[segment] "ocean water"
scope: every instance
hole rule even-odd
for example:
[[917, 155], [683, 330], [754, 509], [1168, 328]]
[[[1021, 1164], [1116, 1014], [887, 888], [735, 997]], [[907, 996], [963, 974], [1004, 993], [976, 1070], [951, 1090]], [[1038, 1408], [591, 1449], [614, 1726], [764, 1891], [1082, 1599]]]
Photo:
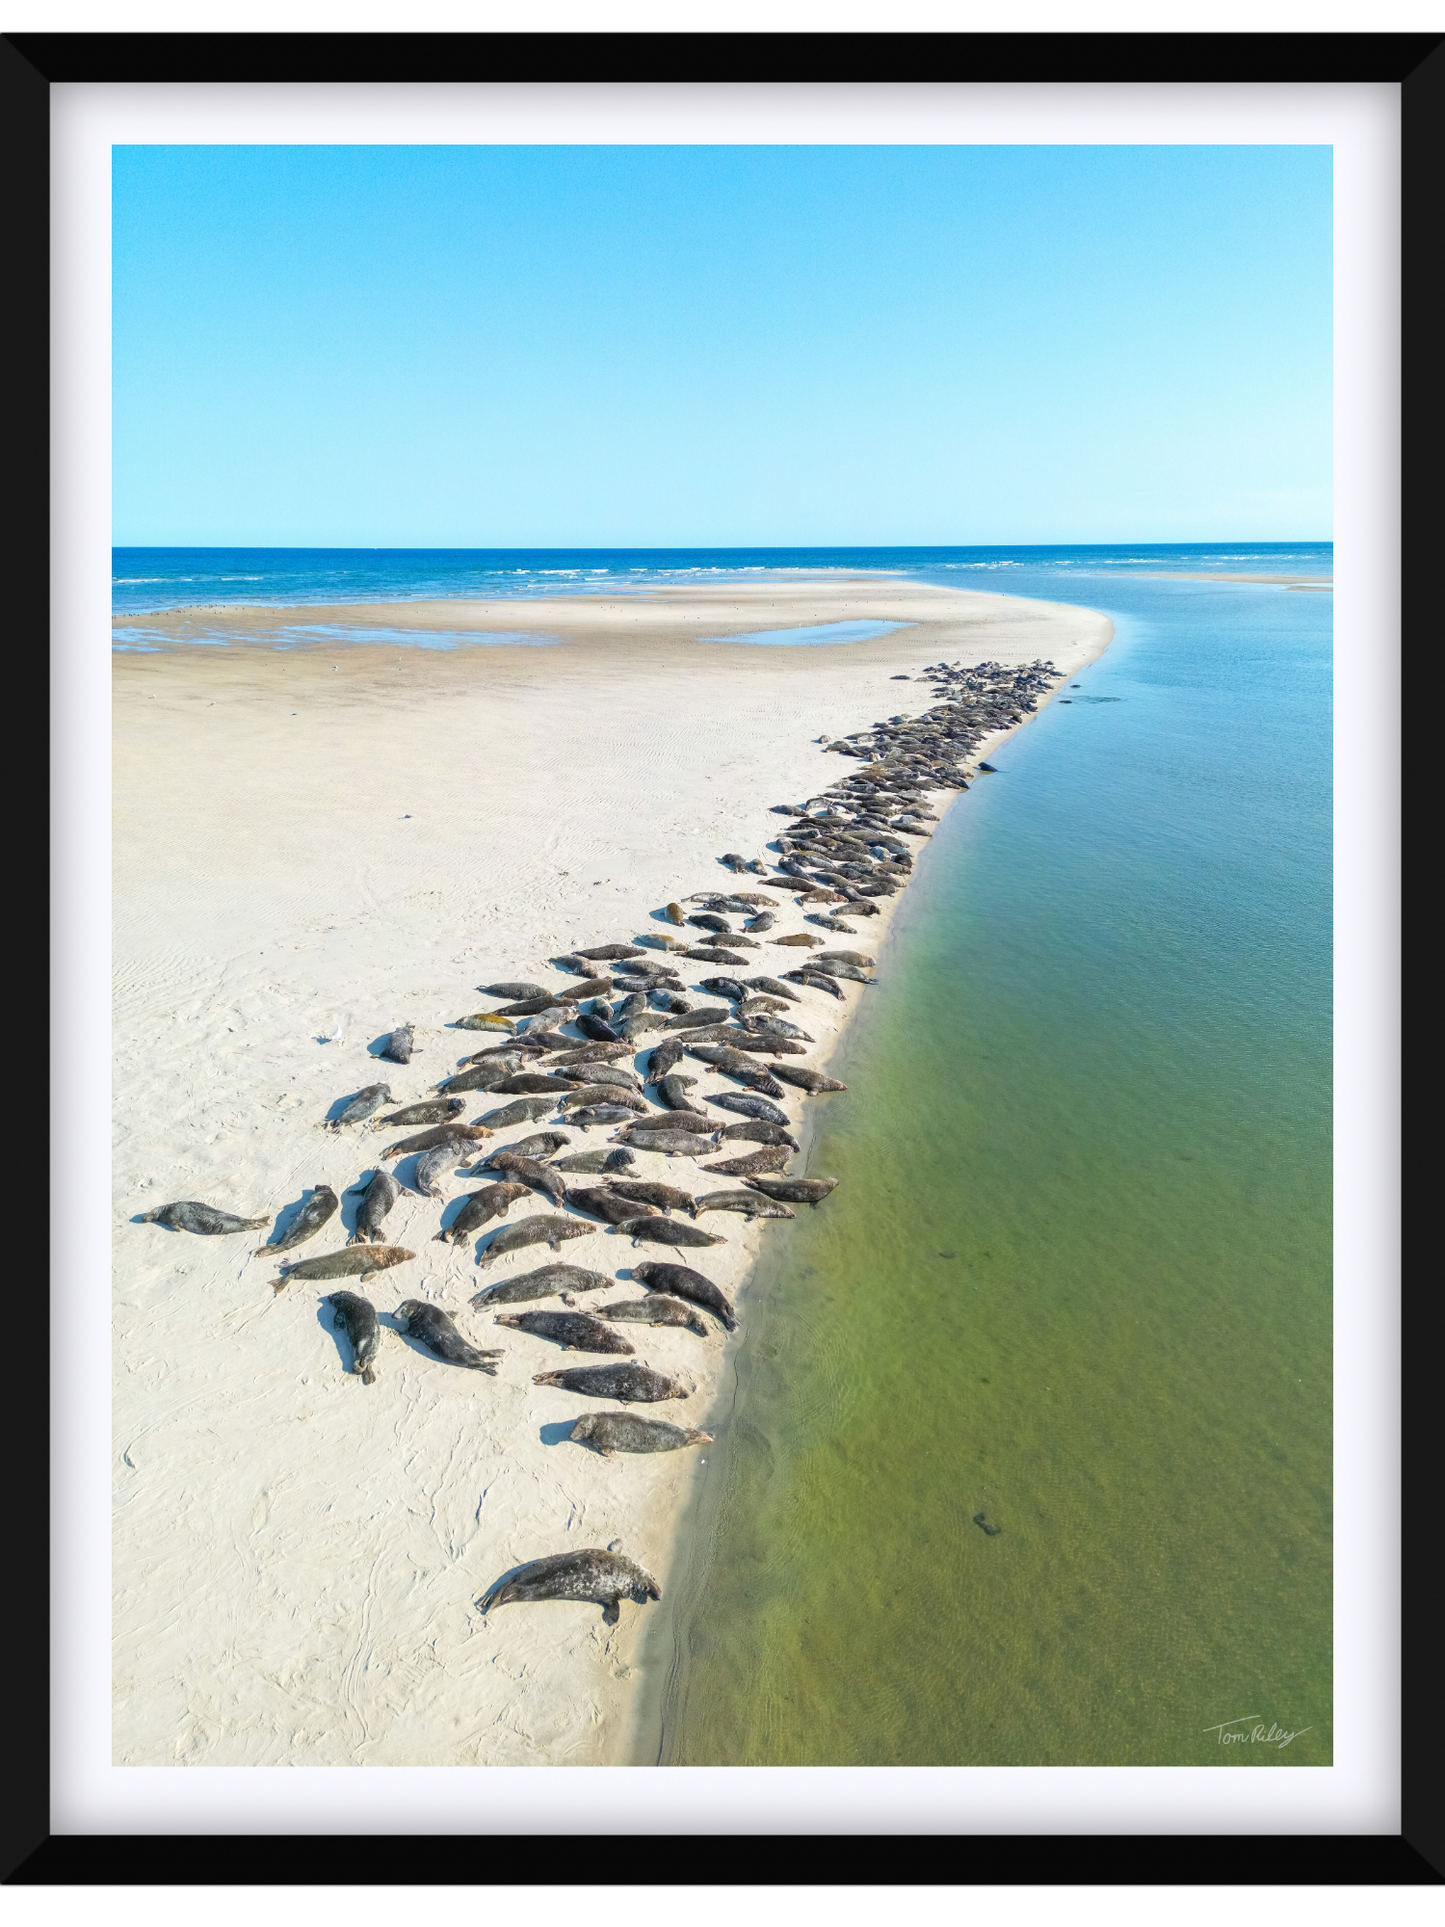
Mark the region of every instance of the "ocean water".
[[[1275, 587], [1146, 579], [1131, 565], [1065, 591], [1063, 567], [1009, 570], [1009, 589], [1104, 608], [1117, 638], [952, 808], [917, 870], [836, 1067], [850, 1093], [813, 1102], [808, 1169], [842, 1180], [830, 1201], [772, 1230], [748, 1296], [734, 1388], [716, 1417], [681, 1556], [647, 1628], [638, 1760], [671, 1764], [1320, 1765], [1331, 1756], [1330, 595]], [[1245, 1718], [1300, 1735], [1287, 1744], [1220, 1737]], [[1327, 548], [1283, 568], [1329, 571]]]
[[119, 548], [113, 549], [113, 608], [119, 616], [193, 605], [301, 605], [445, 598], [519, 598], [647, 590], [678, 580], [760, 574], [769, 571], [896, 570], [949, 582], [977, 574], [988, 588], [1007, 588], [1012, 577], [1163, 569], [1328, 573], [1333, 564], [1330, 544], [1229, 542], [1197, 545], [1091, 545], [929, 548], [768, 548], [753, 550], [382, 550]]

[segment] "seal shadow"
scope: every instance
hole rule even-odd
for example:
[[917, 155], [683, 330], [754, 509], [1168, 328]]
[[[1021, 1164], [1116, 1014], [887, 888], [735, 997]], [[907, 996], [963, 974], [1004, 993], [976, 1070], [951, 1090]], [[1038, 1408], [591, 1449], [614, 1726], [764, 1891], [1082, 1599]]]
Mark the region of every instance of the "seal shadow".
[[263, 1253], [285, 1237], [295, 1219], [311, 1197], [315, 1195], [316, 1187], [309, 1187], [300, 1199], [284, 1206], [278, 1211], [272, 1226], [272, 1234], [265, 1243], [259, 1247], [259, 1252]]
[[351, 1374], [354, 1364], [354, 1351], [339, 1314], [326, 1298], [322, 1298], [317, 1305], [317, 1321], [322, 1330], [332, 1337], [343, 1371]]
[[539, 1428], [539, 1440], [545, 1445], [552, 1446], [570, 1442], [572, 1429], [575, 1420], [570, 1419], [565, 1421], [548, 1422]]
[[[173, 1234], [177, 1228], [159, 1221], [151, 1220], [155, 1228]], [[145, 1213], [136, 1213], [127, 1220], [133, 1224], [139, 1224], [147, 1221]]]
[[349, 1236], [355, 1231], [362, 1206], [364, 1192], [381, 1167], [371, 1167], [364, 1170], [354, 1185], [348, 1187], [341, 1193], [339, 1216], [342, 1226]]

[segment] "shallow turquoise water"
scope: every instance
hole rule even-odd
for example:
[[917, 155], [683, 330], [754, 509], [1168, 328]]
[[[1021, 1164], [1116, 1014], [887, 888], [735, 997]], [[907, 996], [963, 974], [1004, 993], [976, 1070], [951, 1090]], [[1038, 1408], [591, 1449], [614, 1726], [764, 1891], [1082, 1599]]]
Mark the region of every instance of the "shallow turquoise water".
[[740, 643], [769, 646], [812, 646], [839, 643], [850, 643], [875, 639], [907, 625], [896, 622], [859, 619], [812, 625], [800, 625], [779, 629], [730, 635], [698, 638], [703, 641]]
[[[1106, 608], [1119, 631], [1104, 658], [992, 759], [998, 767], [949, 811], [910, 888], [838, 1068], [851, 1092], [815, 1102], [809, 1168], [843, 1180], [828, 1204], [775, 1229], [747, 1302], [735, 1398], [720, 1416], [689, 1535], [693, 1550], [653, 1622], [644, 1661], [661, 1720], [645, 1720], [638, 1757], [676, 1764], [1322, 1764], [1331, 1760], [1330, 1425], [1330, 597], [1212, 583], [1094, 578], [1065, 586], [1057, 576], [1008, 586]], [[1291, 1744], [1221, 1744], [1212, 1726], [1249, 1714], [1303, 1734]]]

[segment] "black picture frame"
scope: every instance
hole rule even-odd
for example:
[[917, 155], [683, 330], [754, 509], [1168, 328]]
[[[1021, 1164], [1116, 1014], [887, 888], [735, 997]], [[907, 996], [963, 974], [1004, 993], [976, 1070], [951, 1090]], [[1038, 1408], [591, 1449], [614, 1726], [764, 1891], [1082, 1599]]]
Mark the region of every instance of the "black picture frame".
[[[47, 359], [49, 86], [60, 82], [599, 80], [645, 73], [653, 80], [1076, 82], [1387, 82], [1401, 86], [1403, 194], [1403, 607], [1405, 636], [1430, 634], [1431, 486], [1442, 430], [1435, 283], [1439, 276], [1442, 124], [1445, 120], [1445, 34], [891, 34], [19, 33], [0, 37], [0, 129], [6, 148], [11, 473], [48, 476]], [[1445, 1881], [1445, 1814], [1436, 1733], [1442, 1698], [1438, 1613], [1427, 1565], [1434, 1547], [1441, 1402], [1427, 1379], [1439, 1354], [1439, 1291], [1406, 1273], [1403, 1302], [1402, 1826], [1399, 1835], [1034, 1835], [958, 1840], [934, 1836], [772, 1837], [742, 1860], [716, 1852], [717, 1837], [653, 1836], [625, 1875], [632, 1884], [1010, 1885], [1419, 1885]], [[320, 1835], [52, 1835], [49, 1811], [49, 1679], [66, 1655], [51, 1649], [38, 1581], [50, 1529], [47, 1486], [29, 1460], [35, 1438], [50, 1435], [46, 1325], [32, 1316], [25, 1323], [26, 1369], [11, 1369], [3, 1402], [11, 1547], [24, 1549], [5, 1589], [9, 1786], [0, 1810], [0, 1879], [14, 1886], [336, 1884], [335, 1841]], [[474, 1884], [479, 1874], [475, 1840], [465, 1836], [430, 1836], [424, 1857], [374, 1838], [366, 1862], [366, 1885]], [[547, 1836], [546, 1883], [594, 1885], [599, 1877], [595, 1840], [556, 1832]], [[48, 545], [48, 488], [13, 489], [9, 516], [18, 555], [41, 554]], [[49, 623], [43, 575], [35, 570], [11, 589], [17, 635]], [[490, 1839], [485, 1877], [502, 1882], [535, 1879], [538, 1865]]]

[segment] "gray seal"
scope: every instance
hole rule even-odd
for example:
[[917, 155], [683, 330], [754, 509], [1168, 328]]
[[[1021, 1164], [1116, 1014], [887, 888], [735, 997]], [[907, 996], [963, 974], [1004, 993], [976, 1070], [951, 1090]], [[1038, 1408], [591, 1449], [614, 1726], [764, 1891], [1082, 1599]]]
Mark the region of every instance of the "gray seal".
[[564, 1179], [551, 1166], [512, 1151], [500, 1151], [487, 1160], [488, 1165], [520, 1183], [546, 1196], [552, 1204], [560, 1207], [566, 1201], [567, 1189]]
[[393, 1100], [389, 1084], [377, 1083], [363, 1088], [352, 1096], [343, 1109], [330, 1123], [328, 1128], [335, 1129], [361, 1121]]
[[611, 943], [578, 950], [571, 954], [585, 961], [591, 962], [602, 961], [617, 961], [644, 956], [645, 952], [640, 946], [622, 943]]
[[708, 1173], [736, 1177], [742, 1177], [779, 1172], [784, 1168], [791, 1154], [787, 1147], [781, 1144], [762, 1147], [757, 1151], [701, 1167]]
[[725, 1239], [703, 1231], [699, 1227], [659, 1215], [640, 1215], [620, 1221], [611, 1227], [614, 1232], [631, 1238], [634, 1243], [653, 1243], [677, 1247], [697, 1247], [726, 1243]]
[[628, 1598], [639, 1604], [663, 1596], [657, 1580], [629, 1559], [604, 1549], [588, 1549], [536, 1559], [519, 1568], [510, 1578], [499, 1582], [477, 1603], [485, 1614], [501, 1604], [559, 1599], [597, 1603], [604, 1607], [603, 1622], [611, 1626], [619, 1623], [621, 1599]]
[[608, 1186], [586, 1188], [574, 1188], [567, 1192], [567, 1202], [574, 1208], [612, 1224], [640, 1215], [656, 1214], [656, 1207], [619, 1196]]
[[770, 976], [758, 975], [745, 980], [748, 988], [796, 1004], [802, 1001], [790, 986]]
[[635, 1347], [597, 1318], [583, 1312], [538, 1310], [519, 1313], [505, 1313], [497, 1316], [494, 1322], [554, 1341], [563, 1348], [595, 1353], [635, 1355]]
[[478, 987], [481, 994], [514, 1000], [530, 999], [536, 997], [544, 997], [548, 994], [542, 986], [523, 982], [506, 981]]
[[767, 1068], [777, 1078], [801, 1088], [808, 1093], [847, 1091], [846, 1084], [807, 1067], [771, 1062]]
[[469, 1344], [461, 1335], [450, 1316], [439, 1307], [409, 1298], [398, 1307], [395, 1316], [404, 1323], [408, 1334], [435, 1356], [451, 1364], [495, 1375], [495, 1366], [490, 1361], [506, 1355], [502, 1350], [482, 1351]]
[[834, 950], [821, 952], [811, 960], [816, 968], [825, 963], [845, 963], [863, 967], [873, 966], [876, 960], [871, 954], [853, 950]]
[[221, 1235], [262, 1228], [271, 1222], [270, 1217], [242, 1218], [199, 1201], [176, 1201], [140, 1215], [138, 1222], [162, 1224], [172, 1229], [186, 1231], [201, 1235]]
[[587, 1292], [611, 1287], [613, 1281], [607, 1274], [564, 1263], [545, 1265], [533, 1272], [499, 1282], [476, 1293], [469, 1301], [475, 1306], [522, 1302], [574, 1292]]
[[436, 1126], [386, 1147], [381, 1153], [382, 1158], [391, 1159], [417, 1152], [429, 1151], [447, 1143], [454, 1143], [459, 1149], [492, 1136], [492, 1130], [480, 1125], [466, 1126], [452, 1123]]
[[497, 1156], [509, 1154], [513, 1156], [539, 1160], [549, 1158], [556, 1152], [566, 1147], [572, 1141], [568, 1135], [559, 1131], [553, 1131], [534, 1134], [503, 1147], [480, 1160], [479, 1169], [492, 1167]]
[[765, 1098], [756, 1096], [749, 1092], [723, 1092], [711, 1096], [708, 1101], [715, 1106], [727, 1109], [747, 1117], [783, 1126], [789, 1125], [790, 1121], [786, 1113]]
[[404, 1248], [365, 1243], [350, 1246], [328, 1254], [282, 1266], [282, 1276], [271, 1281], [274, 1292], [279, 1293], [293, 1280], [318, 1281], [353, 1275], [364, 1276], [413, 1259], [416, 1254]]
[[789, 947], [804, 947], [815, 946], [824, 940], [805, 933], [787, 935], [773, 940], [774, 945]]
[[574, 1367], [534, 1376], [533, 1382], [596, 1397], [609, 1397], [624, 1402], [657, 1402], [690, 1396], [692, 1388], [639, 1362]]
[[699, 1216], [708, 1211], [736, 1211], [751, 1218], [792, 1218], [796, 1215], [787, 1205], [768, 1198], [760, 1200], [751, 1190], [727, 1190], [699, 1196], [696, 1203], [695, 1215]]
[[439, 1200], [444, 1198], [445, 1194], [437, 1180], [445, 1173], [455, 1169], [461, 1161], [464, 1153], [465, 1141], [451, 1137], [420, 1156], [414, 1169], [412, 1188], [420, 1195]]
[[379, 1055], [404, 1065], [409, 1063], [416, 1047], [414, 1025], [409, 1023], [393, 1031], [381, 1047]]
[[843, 1000], [843, 993], [837, 982], [829, 976], [813, 971], [797, 970], [786, 973], [789, 979], [809, 987], [825, 990], [839, 1000]]
[[522, 1071], [511, 1074], [492, 1087], [500, 1095], [537, 1095], [554, 1094], [559, 1098], [578, 1089], [583, 1081], [580, 1076], [548, 1071]]
[[597, 1229], [594, 1225], [558, 1215], [543, 1214], [526, 1219], [517, 1224], [505, 1226], [493, 1237], [485, 1250], [479, 1252], [476, 1263], [485, 1269], [500, 1256], [544, 1242], [555, 1252], [566, 1242], [582, 1236], [590, 1235]]
[[693, 1308], [679, 1299], [665, 1294], [653, 1294], [640, 1299], [620, 1301], [616, 1304], [599, 1307], [596, 1316], [611, 1322], [635, 1322], [658, 1326], [681, 1326], [704, 1338], [710, 1335], [709, 1329]]
[[658, 1155], [698, 1157], [708, 1154], [713, 1147], [713, 1137], [681, 1130], [647, 1132], [634, 1140], [639, 1148]]
[[555, 1103], [549, 1098], [532, 1097], [519, 1099], [499, 1109], [485, 1114], [477, 1121], [479, 1126], [494, 1132], [522, 1123], [538, 1120], [556, 1108]]
[[333, 1308], [333, 1329], [343, 1331], [351, 1346], [353, 1355], [349, 1373], [361, 1376], [364, 1385], [372, 1385], [376, 1375], [372, 1365], [379, 1347], [380, 1330], [375, 1309], [368, 1300], [344, 1289], [330, 1295], [329, 1301]]
[[515, 1063], [503, 1058], [473, 1065], [440, 1081], [434, 1088], [441, 1094], [450, 1094], [473, 1091], [488, 1092], [500, 1086], [511, 1076], [517, 1074]]
[[644, 1140], [659, 1133], [690, 1131], [707, 1134], [713, 1129], [712, 1121], [701, 1112], [678, 1109], [672, 1109], [638, 1118], [630, 1118], [626, 1127], [626, 1134], [629, 1140], [647, 1149]]
[[617, 1452], [646, 1453], [677, 1450], [697, 1443], [712, 1442], [712, 1435], [698, 1429], [684, 1427], [626, 1412], [599, 1412], [586, 1414], [574, 1422], [570, 1436], [573, 1442], [585, 1445], [605, 1457]]
[[736, 1320], [732, 1307], [717, 1285], [690, 1267], [671, 1263], [649, 1261], [632, 1266], [632, 1276], [650, 1292], [659, 1292], [696, 1304], [713, 1315], [730, 1331], [735, 1328]]
[[511, 1204], [530, 1195], [528, 1187], [523, 1183], [501, 1182], [488, 1185], [470, 1194], [452, 1223], [436, 1234], [434, 1240], [459, 1245], [472, 1233], [499, 1217], [505, 1217]]
[[750, 1120], [743, 1123], [726, 1126], [716, 1133], [719, 1142], [736, 1139], [756, 1142], [766, 1146], [786, 1146], [796, 1153], [800, 1148], [787, 1126], [770, 1123], [759, 1120]]
[[656, 1087], [667, 1109], [673, 1111], [689, 1111], [697, 1109], [688, 1094], [697, 1084], [697, 1078], [672, 1072], [661, 1077]]
[[[386, 1216], [401, 1194], [401, 1188], [390, 1172], [378, 1166], [374, 1171], [363, 1192], [361, 1204], [358, 1211], [355, 1230], [348, 1242], [352, 1244], [382, 1241], [380, 1228]], [[360, 1185], [351, 1190], [362, 1190]]]
[[659, 1181], [636, 1179], [615, 1178], [610, 1181], [609, 1189], [618, 1197], [658, 1208], [666, 1215], [677, 1209], [693, 1216], [694, 1200], [690, 1194]]
[[391, 1127], [411, 1125], [434, 1125], [444, 1123], [458, 1116], [465, 1107], [465, 1101], [460, 1096], [443, 1099], [426, 1100], [389, 1113], [376, 1120], [378, 1127]]
[[555, 1160], [553, 1168], [575, 1174], [599, 1175], [624, 1170], [636, 1162], [634, 1153], [624, 1147], [620, 1146], [610, 1151], [596, 1150], [579, 1153]]
[[609, 1082], [605, 1084], [588, 1084], [570, 1092], [561, 1099], [559, 1108], [565, 1113], [572, 1110], [590, 1108], [600, 1105], [614, 1105], [646, 1115], [649, 1109], [645, 1099], [626, 1086]]
[[278, 1253], [291, 1249], [315, 1235], [339, 1209], [339, 1200], [334, 1190], [329, 1185], [321, 1184], [314, 1188], [283, 1236], [260, 1248], [252, 1255], [270, 1257]]
[[609, 1102], [586, 1106], [567, 1113], [568, 1121], [579, 1126], [585, 1131], [596, 1125], [634, 1123], [634, 1113], [627, 1107]]
[[787, 1203], [818, 1204], [835, 1189], [839, 1181], [833, 1178], [815, 1178], [754, 1176], [744, 1181], [748, 1186], [770, 1198]]

